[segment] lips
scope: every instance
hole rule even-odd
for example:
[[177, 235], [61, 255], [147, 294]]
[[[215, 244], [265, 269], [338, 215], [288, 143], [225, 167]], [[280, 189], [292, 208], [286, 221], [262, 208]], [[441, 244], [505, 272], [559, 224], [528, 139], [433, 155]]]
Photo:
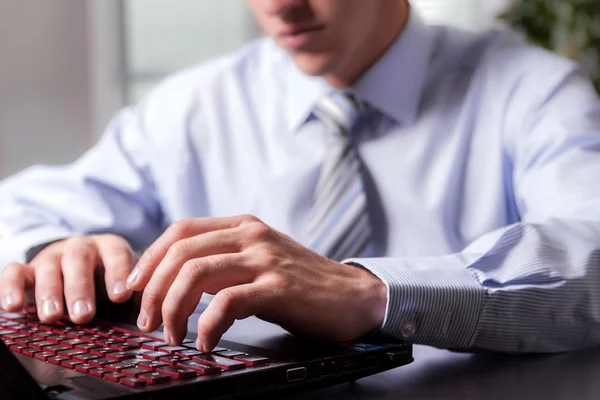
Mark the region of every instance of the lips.
[[325, 28], [323, 25], [312, 25], [310, 26], [303, 26], [293, 27], [280, 31], [277, 36], [278, 42], [282, 47], [292, 51], [305, 50], [309, 50], [317, 44], [319, 40], [318, 40]]

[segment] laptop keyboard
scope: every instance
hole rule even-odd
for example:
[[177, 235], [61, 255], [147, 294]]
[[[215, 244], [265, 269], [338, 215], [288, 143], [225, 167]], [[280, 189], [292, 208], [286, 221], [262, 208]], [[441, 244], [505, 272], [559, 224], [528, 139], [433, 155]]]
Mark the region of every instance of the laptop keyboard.
[[0, 309], [0, 337], [12, 351], [47, 362], [122, 384], [131, 387], [141, 387], [175, 380], [188, 379], [207, 374], [219, 374], [229, 371], [265, 365], [269, 363], [269, 359], [219, 347], [215, 348], [211, 354], [199, 352], [191, 340], [185, 340], [181, 346], [171, 346], [159, 339], [98, 322], [83, 326], [74, 324], [65, 318], [52, 325], [45, 324], [39, 321], [33, 307], [27, 307], [23, 312], [9, 313]]

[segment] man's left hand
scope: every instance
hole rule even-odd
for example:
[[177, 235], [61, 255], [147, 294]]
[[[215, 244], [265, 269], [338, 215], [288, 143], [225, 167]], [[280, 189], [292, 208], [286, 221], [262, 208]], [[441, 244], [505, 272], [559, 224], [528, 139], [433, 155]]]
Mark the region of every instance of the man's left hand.
[[319, 255], [301, 245], [252, 216], [237, 216], [224, 218], [205, 218], [184, 220], [174, 223], [144, 254], [129, 278], [128, 285], [132, 290], [144, 292], [137, 326], [145, 332], [154, 331], [164, 322], [165, 342], [179, 345], [187, 333], [187, 320], [194, 311], [203, 293], [214, 294], [214, 298], [198, 320], [198, 336], [197, 347], [202, 351], [210, 351], [235, 320], [255, 315], [264, 320], [278, 324], [292, 333], [317, 339], [340, 342], [352, 340], [371, 332], [380, 326], [385, 314], [387, 290], [383, 282], [365, 269], [336, 262]]

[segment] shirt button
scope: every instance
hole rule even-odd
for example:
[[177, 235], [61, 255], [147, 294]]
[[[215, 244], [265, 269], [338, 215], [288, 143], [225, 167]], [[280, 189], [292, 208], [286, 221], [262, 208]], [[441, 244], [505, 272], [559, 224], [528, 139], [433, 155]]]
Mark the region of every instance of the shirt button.
[[407, 339], [415, 335], [415, 334], [417, 330], [417, 326], [415, 322], [410, 321], [403, 323], [403, 324], [401, 328], [401, 333], [403, 337]]

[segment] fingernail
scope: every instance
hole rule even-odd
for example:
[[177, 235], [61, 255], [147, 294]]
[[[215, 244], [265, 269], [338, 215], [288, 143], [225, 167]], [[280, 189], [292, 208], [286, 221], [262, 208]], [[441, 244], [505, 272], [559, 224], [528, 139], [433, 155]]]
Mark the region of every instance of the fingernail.
[[83, 300], [78, 300], [73, 304], [72, 311], [74, 317], [78, 317], [83, 316], [87, 314], [91, 311], [91, 305], [87, 302]]
[[127, 285], [131, 290], [131, 287], [135, 284], [139, 277], [140, 273], [140, 270], [137, 266], [132, 272], [128, 278], [127, 281]]
[[58, 313], [58, 306], [57, 302], [51, 299], [47, 299], [43, 302], [42, 307], [42, 314], [48, 317], [51, 317]]
[[143, 328], [146, 326], [147, 322], [147, 316], [144, 310], [145, 309], [141, 309], [138, 317], [137, 324], [139, 328]]
[[11, 292], [4, 294], [3, 303], [3, 308], [8, 308], [15, 304], [16, 304], [16, 298], [13, 293], [9, 293]]
[[112, 292], [112, 293], [114, 296], [118, 296], [128, 291], [129, 290], [125, 282], [121, 281], [119, 281], [113, 285]]
[[171, 344], [171, 338], [168, 329], [165, 327], [163, 330], [163, 338], [164, 342]]

